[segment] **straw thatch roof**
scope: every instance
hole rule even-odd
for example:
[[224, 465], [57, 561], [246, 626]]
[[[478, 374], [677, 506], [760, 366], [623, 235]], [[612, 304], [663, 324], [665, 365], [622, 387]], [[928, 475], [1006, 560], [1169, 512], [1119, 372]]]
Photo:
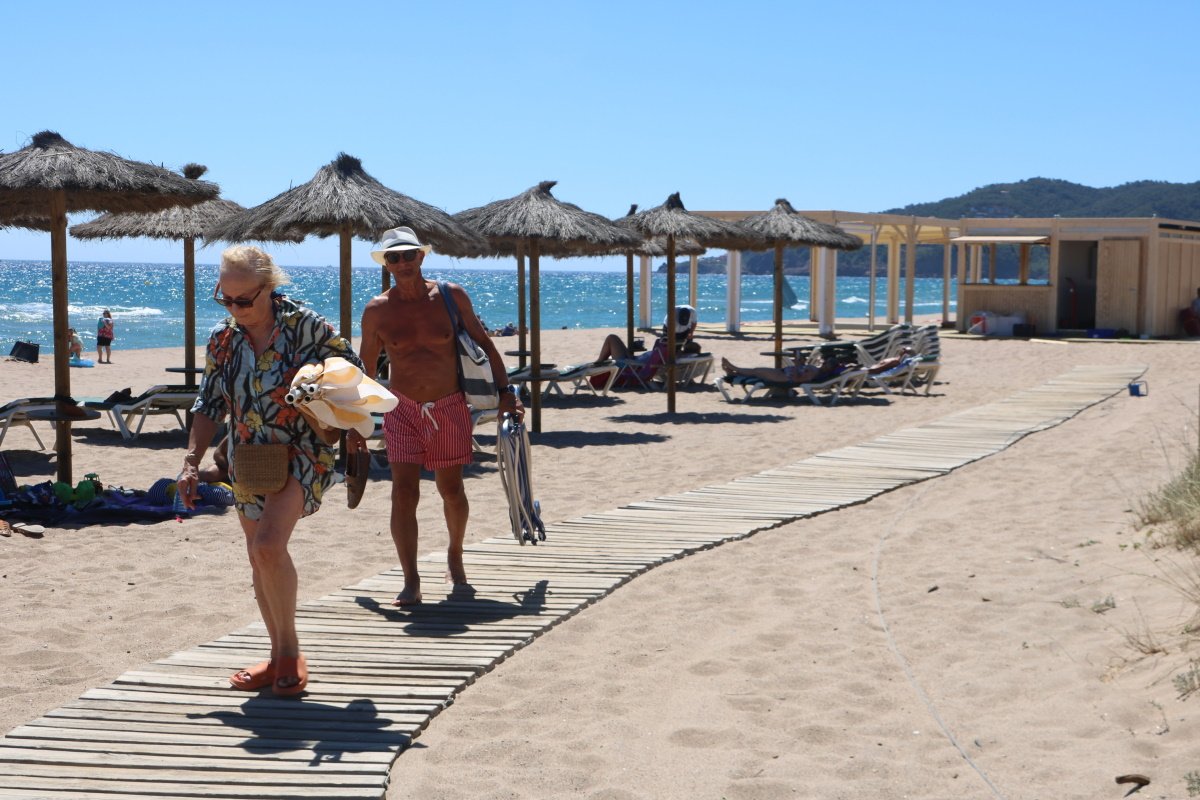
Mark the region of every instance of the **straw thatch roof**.
[[373, 241], [390, 228], [404, 225], [412, 228], [420, 239], [439, 253], [456, 256], [478, 255], [487, 251], [486, 244], [479, 235], [443, 211], [388, 188], [367, 173], [358, 158], [342, 153], [329, 164], [321, 168], [309, 182], [290, 189], [263, 203], [207, 230], [207, 240], [243, 241], [281, 239], [299, 231], [322, 238], [341, 234], [348, 227], [351, 235]]
[[737, 224], [763, 235], [770, 245], [781, 243], [787, 245], [807, 245], [849, 251], [860, 249], [863, 244], [861, 239], [836, 227], [804, 216], [795, 211], [787, 199], [780, 198], [775, 201], [775, 206], [769, 211], [742, 219]]
[[[235, 215], [247, 211], [244, 207], [232, 201], [216, 198], [188, 207], [174, 207], [155, 212], [132, 212], [104, 214], [89, 222], [72, 226], [70, 232], [72, 236], [82, 239], [106, 239], [140, 237], [174, 240], [203, 239], [205, 230], [223, 222]], [[207, 170], [205, 166], [192, 163], [181, 168], [184, 178], [197, 181]], [[302, 241], [303, 235], [281, 236], [281, 240], [297, 242]]]
[[[656, 237], [652, 239], [646, 239], [631, 251], [635, 254], [652, 257], [661, 257], [667, 255], [666, 240], [662, 237]], [[676, 255], [685, 256], [699, 256], [706, 253], [707, 249], [693, 240], [684, 239], [676, 241]], [[631, 205], [629, 210], [624, 217], [613, 219], [614, 224], [634, 230], [629, 221], [636, 213], [638, 207], [636, 203]], [[628, 249], [618, 251], [625, 254]]]
[[681, 239], [691, 239], [700, 245], [725, 249], [740, 250], [755, 249], [764, 246], [764, 239], [756, 232], [725, 221], [690, 213], [685, 208], [678, 193], [673, 193], [661, 206], [628, 216], [624, 224], [647, 237], [665, 237], [673, 234], [677, 242]]
[[188, 180], [160, 167], [125, 159], [117, 155], [75, 147], [56, 132], [44, 131], [34, 135], [29, 145], [13, 153], [0, 155], [0, 213], [10, 218], [26, 215], [38, 216], [50, 208], [52, 191], [65, 191], [67, 212], [88, 210], [109, 211], [152, 211], [180, 204], [193, 204], [216, 196], [219, 188], [213, 183]]
[[514, 197], [460, 212], [454, 217], [483, 234], [492, 246], [492, 253], [513, 253], [517, 246], [535, 238], [539, 240], [539, 249], [546, 255], [582, 255], [619, 252], [639, 244], [642, 239], [640, 235], [617, 226], [604, 216], [586, 211], [573, 204], [558, 200], [550, 192], [556, 181], [543, 181], [537, 185]]

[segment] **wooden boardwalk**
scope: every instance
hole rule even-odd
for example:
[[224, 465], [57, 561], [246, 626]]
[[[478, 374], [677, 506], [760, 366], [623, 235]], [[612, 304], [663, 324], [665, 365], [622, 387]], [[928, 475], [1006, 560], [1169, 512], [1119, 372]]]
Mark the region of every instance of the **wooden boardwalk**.
[[[480, 675], [546, 631], [655, 565], [808, 516], [863, 502], [883, 492], [940, 475], [1004, 449], [1025, 435], [1057, 425], [1126, 387], [1144, 367], [1080, 367], [1041, 386], [997, 402], [751, 476], [549, 525], [545, 545], [523, 548], [508, 536], [468, 545], [465, 556], [475, 589], [474, 597], [425, 589], [425, 604], [409, 612], [387, 605], [403, 583], [395, 569], [300, 606], [297, 622], [313, 676], [303, 701], [245, 694], [229, 689], [227, 675], [260, 659], [269, 645], [261, 623], [129, 672], [0, 738], [0, 798], [101, 798], [111, 800], [158, 798], [381, 798], [392, 761], [432, 718]], [[422, 558], [423, 587], [441, 587], [444, 553]]]

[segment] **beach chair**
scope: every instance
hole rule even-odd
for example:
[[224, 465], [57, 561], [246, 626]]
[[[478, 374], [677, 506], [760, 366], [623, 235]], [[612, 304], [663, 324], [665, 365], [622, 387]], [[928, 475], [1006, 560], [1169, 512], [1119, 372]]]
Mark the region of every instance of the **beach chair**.
[[[829, 406], [836, 405], [843, 395], [857, 396], [863, 381], [868, 374], [866, 369], [850, 369], [825, 380], [799, 384], [774, 382], [747, 376], [723, 376], [717, 379], [714, 384], [727, 402], [746, 402], [760, 392], [765, 392], [772, 396], [796, 396], [798, 390], [815, 405], [823, 405], [820, 395], [829, 395]], [[740, 388], [744, 395], [740, 398], [731, 397], [731, 390], [735, 387]]]
[[[677, 358], [676, 363], [676, 384], [704, 383], [712, 370], [713, 358], [710, 353], [701, 353], [692, 355], [684, 355]], [[662, 382], [666, 381], [666, 369], [662, 368]]]
[[920, 386], [924, 385], [924, 394], [928, 395], [941, 366], [940, 359], [940, 341], [937, 324], [920, 327], [914, 334], [912, 346], [919, 361], [915, 364], [912, 374], [904, 388], [911, 389], [915, 392]]
[[11, 401], [0, 407], [0, 443], [1, 445], [10, 427], [14, 425], [26, 427], [30, 430], [38, 444], [39, 449], [44, 450], [45, 445], [27, 416], [27, 412], [37, 410], [54, 410], [56, 406], [55, 399], [42, 397], [40, 398], [24, 398]]
[[[155, 385], [136, 397], [118, 398], [101, 401], [89, 401], [84, 403], [85, 407], [107, 412], [110, 420], [125, 440], [135, 439], [140, 433], [147, 417], [168, 414], [174, 416], [181, 429], [187, 429], [180, 411], [189, 411], [198, 397], [197, 388], [177, 385]], [[135, 416], [138, 420], [136, 428], [131, 427]]]
[[620, 368], [614, 360], [607, 360], [602, 362], [590, 362], [586, 364], [560, 367], [542, 376], [545, 387], [543, 397], [549, 396], [552, 391], [565, 395], [561, 384], [568, 383], [572, 386], [572, 396], [585, 388], [597, 396], [606, 396], [615, 381]]

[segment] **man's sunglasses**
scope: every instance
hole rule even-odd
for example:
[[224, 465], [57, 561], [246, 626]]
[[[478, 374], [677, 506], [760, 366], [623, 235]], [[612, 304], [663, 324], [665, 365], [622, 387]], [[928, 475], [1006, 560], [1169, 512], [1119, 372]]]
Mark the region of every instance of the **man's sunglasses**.
[[418, 256], [423, 251], [416, 249], [401, 251], [390, 251], [385, 254], [385, 261], [389, 264], [396, 264], [402, 261], [410, 263], [416, 260]]
[[240, 308], [248, 308], [252, 306], [265, 287], [260, 287], [259, 291], [248, 299], [242, 298], [230, 298], [217, 295], [219, 284], [214, 289], [213, 295], [212, 299], [228, 309], [236, 306]]

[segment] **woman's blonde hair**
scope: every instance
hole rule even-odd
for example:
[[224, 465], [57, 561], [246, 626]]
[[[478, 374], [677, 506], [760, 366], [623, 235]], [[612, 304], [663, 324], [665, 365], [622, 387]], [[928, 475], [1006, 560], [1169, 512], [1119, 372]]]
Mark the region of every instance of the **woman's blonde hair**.
[[289, 276], [274, 262], [272, 257], [260, 248], [250, 245], [236, 245], [228, 248], [222, 253], [220, 270], [255, 276], [263, 285], [273, 289], [290, 283]]

